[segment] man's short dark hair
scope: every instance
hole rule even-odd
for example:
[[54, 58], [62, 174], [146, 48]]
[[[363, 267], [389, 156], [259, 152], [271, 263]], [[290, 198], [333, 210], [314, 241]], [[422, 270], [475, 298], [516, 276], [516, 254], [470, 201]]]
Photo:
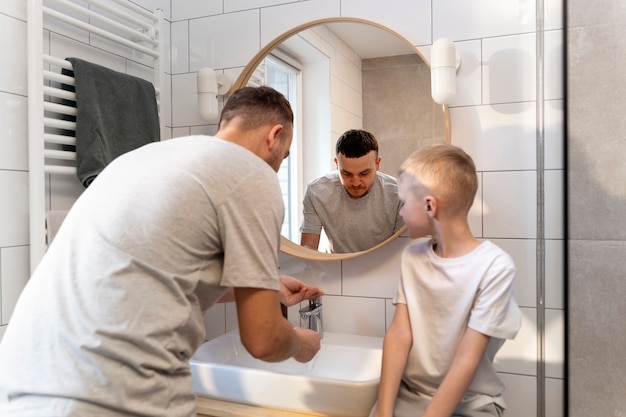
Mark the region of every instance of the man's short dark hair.
[[247, 129], [253, 129], [266, 124], [274, 124], [293, 125], [294, 116], [289, 102], [281, 93], [270, 87], [266, 86], [259, 87], [244, 87], [234, 92], [226, 101], [219, 120], [219, 127], [223, 122], [227, 123], [237, 116], [242, 118], [243, 126]]
[[372, 151], [378, 152], [378, 143], [374, 135], [368, 131], [357, 129], [353, 129], [347, 131], [340, 136], [336, 144], [336, 155], [342, 154], [348, 158], [358, 158], [363, 156]]

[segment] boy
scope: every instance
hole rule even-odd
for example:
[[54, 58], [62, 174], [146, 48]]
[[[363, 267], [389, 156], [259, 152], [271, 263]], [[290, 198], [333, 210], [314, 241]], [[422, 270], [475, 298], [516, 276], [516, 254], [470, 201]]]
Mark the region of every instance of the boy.
[[521, 314], [512, 294], [515, 268], [510, 256], [489, 241], [478, 242], [471, 233], [467, 218], [478, 184], [474, 162], [464, 151], [452, 145], [440, 144], [421, 149], [413, 153], [401, 166], [398, 177], [400, 199], [404, 204], [400, 212], [412, 239], [431, 236], [407, 247], [402, 255], [401, 278], [396, 299], [396, 312], [384, 340], [382, 372], [377, 405], [372, 411], [372, 416], [438, 416], [501, 416], [504, 408], [502, 394], [504, 387], [493, 368], [493, 358], [506, 339], [514, 338], [520, 326]]

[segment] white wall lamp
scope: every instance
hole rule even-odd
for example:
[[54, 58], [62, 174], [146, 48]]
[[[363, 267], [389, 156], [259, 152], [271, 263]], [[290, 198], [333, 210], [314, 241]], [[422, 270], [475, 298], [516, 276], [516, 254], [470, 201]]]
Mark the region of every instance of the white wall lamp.
[[211, 123], [216, 123], [219, 117], [219, 113], [217, 96], [227, 94], [232, 85], [232, 81], [225, 75], [216, 73], [213, 69], [205, 67], [199, 70], [197, 74], [198, 109], [201, 117], [204, 121]]
[[431, 53], [431, 90], [432, 98], [439, 104], [449, 104], [454, 98], [456, 94], [456, 77], [461, 65], [461, 59], [457, 56], [455, 46], [453, 42], [446, 38], [439, 38], [432, 44]]

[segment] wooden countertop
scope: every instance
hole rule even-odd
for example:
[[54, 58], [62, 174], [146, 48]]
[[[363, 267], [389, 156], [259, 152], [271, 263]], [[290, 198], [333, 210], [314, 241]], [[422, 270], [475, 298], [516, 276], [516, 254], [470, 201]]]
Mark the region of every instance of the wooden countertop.
[[212, 399], [197, 397], [197, 416], [200, 417], [308, 417], [315, 416], [334, 417], [326, 414], [308, 414], [290, 411], [252, 406]]

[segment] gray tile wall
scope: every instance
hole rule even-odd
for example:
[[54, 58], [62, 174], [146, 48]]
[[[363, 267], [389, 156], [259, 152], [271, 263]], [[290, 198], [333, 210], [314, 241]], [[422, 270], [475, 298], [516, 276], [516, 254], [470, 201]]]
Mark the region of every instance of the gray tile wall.
[[569, 413], [570, 417], [605, 416], [626, 416], [626, 331], [623, 323], [626, 318], [626, 145], [626, 82], [623, 75], [626, 62], [626, 3], [621, 0], [603, 0], [595, 2], [575, 0], [566, 3], [567, 29], [567, 83], [568, 229], [568, 363]]

